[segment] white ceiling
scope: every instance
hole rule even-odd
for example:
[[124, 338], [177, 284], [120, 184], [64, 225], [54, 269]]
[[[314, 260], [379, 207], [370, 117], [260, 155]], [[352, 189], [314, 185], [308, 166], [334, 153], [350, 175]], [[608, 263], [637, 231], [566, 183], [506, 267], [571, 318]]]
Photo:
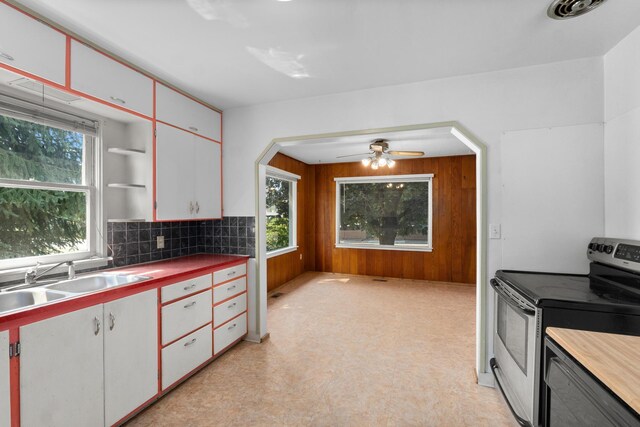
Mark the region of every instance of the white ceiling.
[[25, 5], [166, 80], [221, 108], [262, 103], [532, 65], [584, 57], [602, 55], [640, 24], [640, 0], [611, 0], [587, 15], [565, 21], [550, 20], [546, 15], [547, 0], [294, 0], [285, 2], [267, 0], [19, 0]]
[[[369, 150], [369, 145], [373, 139], [383, 138], [388, 140], [390, 150], [406, 151], [421, 151], [425, 153], [423, 157], [437, 157], [457, 155], [474, 154], [469, 148], [452, 134], [450, 126], [438, 128], [380, 133], [365, 135], [345, 136], [337, 138], [323, 138], [301, 141], [289, 141], [279, 143], [280, 152], [308, 164], [342, 163], [351, 162], [357, 162], [366, 157]], [[393, 157], [397, 160], [416, 157]], [[337, 158], [340, 156], [352, 156], [344, 158]]]

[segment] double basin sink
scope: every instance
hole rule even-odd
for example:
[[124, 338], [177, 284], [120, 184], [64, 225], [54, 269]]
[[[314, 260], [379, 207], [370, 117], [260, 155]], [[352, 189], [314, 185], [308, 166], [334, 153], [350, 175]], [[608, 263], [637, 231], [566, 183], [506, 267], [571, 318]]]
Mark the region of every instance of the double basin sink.
[[131, 284], [150, 279], [150, 277], [138, 275], [129, 275], [105, 272], [78, 277], [74, 279], [60, 281], [53, 284], [18, 290], [4, 292], [0, 292], [0, 314], [71, 297], [121, 286]]

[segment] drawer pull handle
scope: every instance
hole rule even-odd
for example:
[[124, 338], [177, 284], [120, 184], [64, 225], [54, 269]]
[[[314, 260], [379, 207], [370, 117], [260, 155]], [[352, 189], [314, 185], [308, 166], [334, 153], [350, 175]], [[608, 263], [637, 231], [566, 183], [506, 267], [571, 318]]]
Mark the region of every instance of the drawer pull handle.
[[200, 207], [198, 202], [196, 202], [195, 205], [195, 212], [198, 213], [199, 213]]
[[190, 202], [189, 205], [189, 209], [191, 214], [193, 214], [194, 210], [194, 206], [193, 202]]
[[234, 285], [229, 287], [228, 286], [227, 290], [230, 291], [236, 288], [238, 286]]
[[190, 286], [186, 286], [184, 287], [184, 291], [187, 291], [196, 287], [196, 284], [191, 284]]
[[198, 132], [199, 129], [196, 127], [190, 126], [189, 129], [194, 132]]
[[231, 309], [237, 305], [237, 303], [235, 302], [231, 304], [228, 306], [228, 309]]
[[230, 330], [236, 327], [238, 325], [234, 323], [234, 324], [228, 327], [227, 329]]
[[112, 332], [115, 326], [115, 315], [113, 313], [109, 313], [109, 317], [110, 323], [109, 328]]
[[101, 325], [101, 323], [98, 317], [94, 317], [94, 335], [98, 335], [100, 331]]
[[227, 272], [227, 276], [231, 276], [236, 274], [236, 271], [232, 271], [228, 273]]
[[110, 99], [114, 101], [122, 104], [126, 104], [126, 101], [120, 98], [112, 96], [110, 96]]
[[193, 301], [190, 303], [185, 305], [184, 308], [186, 309], [194, 306], [197, 302], [198, 301]]
[[0, 57], [4, 58], [10, 61], [14, 61], [14, 57], [4, 52], [0, 52]]
[[194, 338], [190, 340], [191, 341], [185, 343], [184, 346], [184, 347], [188, 347], [194, 344], [197, 340], [198, 339]]

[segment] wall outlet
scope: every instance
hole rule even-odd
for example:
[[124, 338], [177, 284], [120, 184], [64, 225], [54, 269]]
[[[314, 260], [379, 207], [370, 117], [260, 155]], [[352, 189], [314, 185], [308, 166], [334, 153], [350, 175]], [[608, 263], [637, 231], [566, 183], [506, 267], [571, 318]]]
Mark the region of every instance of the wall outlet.
[[501, 225], [499, 224], [490, 224], [489, 227], [489, 238], [492, 239], [500, 239], [501, 237]]
[[164, 247], [164, 236], [160, 235], [161, 236], [157, 236], [157, 249], [163, 249]]

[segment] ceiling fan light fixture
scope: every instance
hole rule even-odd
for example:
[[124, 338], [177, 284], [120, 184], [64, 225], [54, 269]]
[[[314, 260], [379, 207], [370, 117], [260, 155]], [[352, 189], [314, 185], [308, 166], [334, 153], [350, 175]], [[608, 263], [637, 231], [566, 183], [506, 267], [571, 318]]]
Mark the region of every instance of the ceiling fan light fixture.
[[363, 160], [361, 161], [364, 166], [367, 167], [371, 164], [371, 158], [363, 158], [365, 159], [361, 159]]
[[390, 168], [393, 168], [394, 167], [396, 162], [392, 159], [389, 159], [387, 162], [387, 166]]
[[387, 165], [387, 159], [386, 159], [383, 157], [381, 157], [378, 161], [379, 166], [383, 167]]
[[379, 166], [378, 161], [377, 159], [375, 160], [371, 163], [371, 167], [373, 170], [377, 170]]

